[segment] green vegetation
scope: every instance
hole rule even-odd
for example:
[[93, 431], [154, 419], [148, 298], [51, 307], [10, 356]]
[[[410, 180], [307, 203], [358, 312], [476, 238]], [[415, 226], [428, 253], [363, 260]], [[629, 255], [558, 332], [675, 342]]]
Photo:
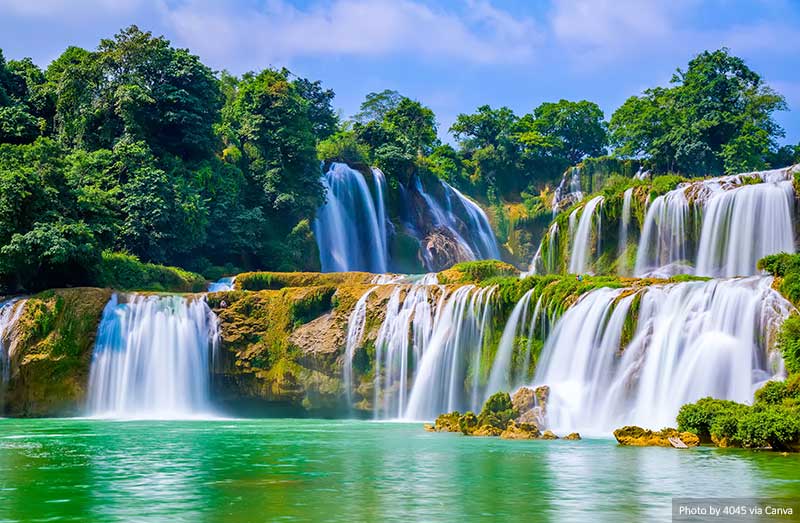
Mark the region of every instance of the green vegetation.
[[438, 273], [439, 282], [444, 284], [453, 283], [482, 283], [492, 278], [508, 276], [518, 276], [519, 272], [515, 267], [507, 263], [496, 260], [482, 260], [458, 263], [449, 269]]
[[[441, 143], [434, 113], [420, 102], [390, 90], [368, 94], [356, 116], [340, 122], [332, 107], [333, 91], [284, 69], [263, 69], [237, 77], [213, 71], [188, 50], [175, 48], [165, 39], [131, 26], [90, 50], [70, 46], [42, 71], [29, 59], [7, 60], [0, 54], [0, 291], [9, 292], [110, 282], [102, 252], [125, 252], [147, 264], [172, 265], [210, 277], [242, 270], [312, 271], [320, 268], [312, 226], [316, 211], [326, 199], [320, 179], [320, 161], [344, 161], [361, 168], [374, 164], [385, 171], [390, 188], [386, 206], [395, 221], [400, 213], [396, 190], [421, 180], [444, 179], [482, 203], [510, 259], [527, 263], [536, 248], [534, 244], [550, 220], [554, 188], [564, 170], [577, 165], [585, 192], [605, 194], [604, 218], [619, 216], [624, 188], [636, 187], [636, 213], [642, 213], [645, 200], [667, 191], [686, 176], [778, 166], [798, 161], [800, 147], [776, 145], [783, 132], [772, 116], [786, 105], [744, 62], [724, 49], [700, 54], [675, 76], [672, 87], [651, 89], [627, 101], [607, 122], [599, 106], [587, 100], [546, 102], [519, 116], [507, 107], [480, 106], [472, 114], [459, 114], [450, 129], [458, 147]], [[391, 240], [403, 268], [418, 269], [413, 241], [398, 234]], [[610, 272], [631, 256], [611, 251], [614, 237], [607, 237], [596, 273]], [[647, 196], [632, 175], [643, 166], [657, 175]], [[126, 280], [148, 288], [166, 284], [141, 275]]]
[[703, 442], [712, 442], [721, 447], [769, 448], [780, 451], [800, 450], [800, 375], [796, 374], [784, 382], [769, 381], [756, 393], [754, 405], [750, 406], [729, 401], [704, 398], [695, 403], [684, 405], [679, 412], [677, 419], [679, 429], [697, 434]]
[[777, 159], [783, 160], [787, 150], [777, 151], [776, 139], [785, 135], [773, 117], [773, 113], [787, 108], [785, 99], [765, 84], [761, 76], [749, 68], [742, 59], [730, 55], [727, 49], [701, 53], [690, 61], [686, 70], [679, 70], [673, 75], [670, 88], [658, 87], [646, 90], [643, 95], [630, 97], [612, 116], [609, 127], [616, 154], [622, 157], [646, 158], [646, 163], [658, 172], [678, 172], [690, 175], [703, 175], [722, 172], [733, 173], [764, 168]]
[[137, 257], [128, 254], [104, 252], [93, 279], [97, 286], [126, 290], [166, 291], [175, 292], [200, 292], [205, 290], [206, 280], [200, 275], [175, 267], [170, 267], [140, 262]]

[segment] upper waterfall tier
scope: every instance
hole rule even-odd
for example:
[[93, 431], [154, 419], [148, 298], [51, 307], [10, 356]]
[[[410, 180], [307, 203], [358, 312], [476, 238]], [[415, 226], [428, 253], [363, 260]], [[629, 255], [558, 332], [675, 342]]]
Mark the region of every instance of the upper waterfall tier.
[[214, 351], [217, 344], [218, 332], [216, 317], [202, 298], [189, 298], [177, 296], [133, 295], [120, 298], [115, 294], [106, 306], [98, 331], [90, 372], [88, 408], [90, 414], [97, 416], [151, 418], [181, 418], [209, 414], [211, 410], [209, 380]]
[[408, 188], [402, 186], [392, 195], [388, 194], [385, 176], [378, 168], [372, 168], [370, 177], [342, 163], [332, 163], [322, 179], [326, 192], [326, 202], [319, 211], [314, 227], [323, 272], [360, 271], [383, 273], [393, 270], [403, 272], [440, 270], [460, 261], [500, 258], [499, 248], [486, 214], [477, 204], [444, 181], [434, 180], [427, 188], [417, 176]]
[[[796, 209], [793, 179], [800, 170], [800, 165], [795, 167], [682, 182], [673, 190], [653, 197], [647, 184], [639, 179], [620, 194], [596, 196], [570, 210], [568, 232], [561, 216], [557, 217], [543, 239], [531, 265], [531, 271], [540, 274], [559, 272], [633, 274], [640, 277], [667, 277], [681, 273], [715, 277], [749, 276], [757, 274], [757, 261], [767, 255], [782, 252], [794, 253], [796, 249], [795, 232]], [[601, 222], [609, 225], [601, 236]]]

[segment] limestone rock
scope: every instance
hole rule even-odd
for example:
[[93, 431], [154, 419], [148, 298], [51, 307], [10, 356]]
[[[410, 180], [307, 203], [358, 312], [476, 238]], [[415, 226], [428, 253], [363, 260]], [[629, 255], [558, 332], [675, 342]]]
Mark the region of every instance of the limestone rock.
[[460, 432], [459, 419], [461, 416], [460, 412], [454, 411], [449, 413], [443, 414], [437, 417], [435, 421], [434, 430], [437, 432]]
[[537, 425], [529, 423], [517, 423], [513, 420], [509, 422], [507, 428], [499, 435], [503, 439], [519, 440], [526, 439], [537, 439], [541, 434]]
[[614, 435], [620, 445], [631, 446], [652, 446], [671, 447], [672, 445], [669, 441], [669, 437], [677, 437], [689, 447], [697, 446], [700, 442], [698, 436], [689, 432], [679, 432], [675, 429], [671, 428], [666, 428], [660, 431], [653, 431], [636, 426], [626, 426], [614, 431]]
[[552, 440], [559, 439], [557, 435], [550, 430], [545, 430], [545, 431], [542, 435], [542, 439], [547, 440]]
[[579, 433], [575, 432], [573, 432], [564, 437], [563, 439], [568, 440], [580, 440], [582, 439]]
[[513, 407], [522, 415], [522, 414], [526, 413], [535, 407], [536, 400], [535, 399], [535, 393], [533, 389], [526, 387], [520, 387], [514, 394], [511, 399]]
[[480, 427], [473, 431], [470, 435], [475, 436], [500, 436], [503, 431], [496, 427], [488, 424]]

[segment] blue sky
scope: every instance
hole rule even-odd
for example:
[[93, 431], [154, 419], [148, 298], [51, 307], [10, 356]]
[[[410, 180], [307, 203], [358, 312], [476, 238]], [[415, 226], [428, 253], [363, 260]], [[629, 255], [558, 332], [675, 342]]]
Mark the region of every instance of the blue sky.
[[29, 56], [44, 67], [69, 44], [93, 49], [101, 39], [132, 23], [167, 37], [177, 46], [189, 48], [213, 68], [238, 73], [270, 66], [286, 66], [298, 75], [320, 80], [337, 92], [335, 104], [345, 117], [354, 114], [366, 93], [389, 88], [419, 100], [435, 110], [443, 139], [457, 114], [474, 111], [479, 104], [507, 105], [521, 115], [545, 100], [586, 99], [597, 102], [608, 116], [628, 97], [652, 86], [667, 84], [674, 70], [700, 51], [727, 46], [766, 78], [767, 82], [786, 97], [790, 110], [777, 116], [787, 135], [783, 143], [800, 143], [800, 41], [795, 30], [800, 24], [800, 2], [789, 0], [528, 0], [452, 0], [437, 2], [425, 0], [239, 0], [226, 2], [205, 0], [0, 0], [0, 46], [8, 59]]

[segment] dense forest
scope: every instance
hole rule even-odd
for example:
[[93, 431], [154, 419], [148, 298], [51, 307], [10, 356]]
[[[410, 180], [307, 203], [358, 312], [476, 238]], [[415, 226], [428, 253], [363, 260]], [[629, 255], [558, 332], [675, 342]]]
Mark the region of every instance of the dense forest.
[[520, 117], [507, 107], [480, 106], [473, 114], [460, 114], [449, 130], [456, 146], [441, 142], [434, 112], [421, 103], [390, 90], [368, 94], [358, 113], [345, 120], [333, 108], [334, 93], [318, 81], [299, 77], [287, 70], [266, 69], [237, 77], [210, 69], [188, 50], [173, 48], [168, 40], [131, 26], [91, 51], [72, 46], [43, 70], [29, 59], [13, 60], [0, 57], [0, 284], [8, 291], [101, 282], [109, 260], [175, 265], [211, 278], [248, 269], [297, 270], [319, 268], [311, 223], [325, 196], [320, 180], [320, 162], [333, 160], [380, 166], [395, 188], [417, 174], [440, 177], [488, 206], [506, 200], [544, 209], [543, 200], [567, 167], [592, 158], [630, 160], [654, 172], [699, 176], [783, 166], [800, 161], [800, 146], [778, 145], [784, 133], [772, 115], [787, 108], [784, 98], [765, 84], [761, 76], [725, 49], [701, 53], [676, 72], [669, 87], [655, 87], [629, 99], [607, 119], [597, 104], [586, 100], [545, 102]]

